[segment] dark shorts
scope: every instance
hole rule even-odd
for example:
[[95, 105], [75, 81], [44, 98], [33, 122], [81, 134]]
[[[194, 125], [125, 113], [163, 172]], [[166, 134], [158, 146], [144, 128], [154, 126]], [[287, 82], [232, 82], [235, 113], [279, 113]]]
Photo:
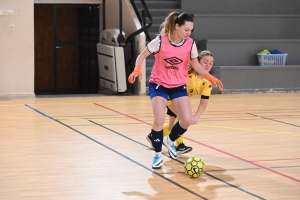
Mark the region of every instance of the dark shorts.
[[186, 88], [186, 85], [184, 85], [174, 88], [166, 88], [162, 86], [155, 83], [151, 83], [150, 81], [149, 86], [149, 90], [150, 98], [152, 99], [153, 97], [160, 96], [166, 99], [167, 101], [168, 99], [172, 100], [176, 98], [184, 96], [188, 96]]

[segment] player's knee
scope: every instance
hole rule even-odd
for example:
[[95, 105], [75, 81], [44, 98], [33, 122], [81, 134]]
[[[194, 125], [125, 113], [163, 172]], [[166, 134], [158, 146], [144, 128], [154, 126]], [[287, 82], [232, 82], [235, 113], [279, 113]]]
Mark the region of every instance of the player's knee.
[[154, 120], [153, 127], [156, 129], [162, 129], [162, 128], [164, 124], [164, 118], [157, 118]]
[[182, 119], [180, 122], [180, 126], [185, 129], [186, 129], [190, 126], [192, 122], [192, 118], [185, 118], [187, 119]]

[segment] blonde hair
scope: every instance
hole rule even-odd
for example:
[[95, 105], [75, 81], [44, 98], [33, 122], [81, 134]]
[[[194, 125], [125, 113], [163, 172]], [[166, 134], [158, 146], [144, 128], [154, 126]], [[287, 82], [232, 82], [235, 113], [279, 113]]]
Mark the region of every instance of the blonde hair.
[[165, 20], [160, 26], [160, 33], [161, 35], [165, 34], [168, 36], [169, 40], [174, 41], [174, 31], [175, 33], [176, 24], [178, 24], [180, 26], [184, 25], [186, 21], [194, 22], [193, 21], [193, 20], [190, 15], [189, 15], [186, 13], [180, 13], [175, 11], [171, 13], [165, 18]]
[[[199, 63], [200, 63], [200, 62], [203, 58], [205, 56], [209, 56], [214, 57], [214, 56], [210, 51], [206, 50], [203, 51], [202, 50], [199, 54], [198, 52], [198, 55], [197, 59]], [[188, 66], [188, 74], [194, 74], [198, 75], [198, 74], [194, 69], [190, 63]]]

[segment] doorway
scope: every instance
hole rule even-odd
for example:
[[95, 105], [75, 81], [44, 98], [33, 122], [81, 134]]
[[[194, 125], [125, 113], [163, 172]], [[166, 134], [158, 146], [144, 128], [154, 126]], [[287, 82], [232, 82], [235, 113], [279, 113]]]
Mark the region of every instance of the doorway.
[[99, 5], [90, 4], [35, 4], [34, 9], [35, 56], [35, 94], [70, 94], [97, 93], [99, 88], [99, 75], [98, 68], [97, 49], [96, 45], [99, 40]]

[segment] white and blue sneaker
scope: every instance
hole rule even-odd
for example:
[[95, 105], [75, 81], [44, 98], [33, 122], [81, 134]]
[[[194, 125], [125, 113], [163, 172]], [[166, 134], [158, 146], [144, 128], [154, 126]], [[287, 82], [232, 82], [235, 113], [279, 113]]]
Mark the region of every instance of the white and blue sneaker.
[[156, 155], [155, 155], [152, 163], [152, 167], [153, 169], [157, 169], [161, 168], [163, 161], [162, 156]]
[[176, 147], [174, 143], [175, 142], [172, 142], [169, 138], [169, 136], [167, 136], [163, 138], [163, 142], [164, 146], [168, 148], [169, 151], [168, 151], [171, 158], [176, 160], [177, 158], [177, 154]]

